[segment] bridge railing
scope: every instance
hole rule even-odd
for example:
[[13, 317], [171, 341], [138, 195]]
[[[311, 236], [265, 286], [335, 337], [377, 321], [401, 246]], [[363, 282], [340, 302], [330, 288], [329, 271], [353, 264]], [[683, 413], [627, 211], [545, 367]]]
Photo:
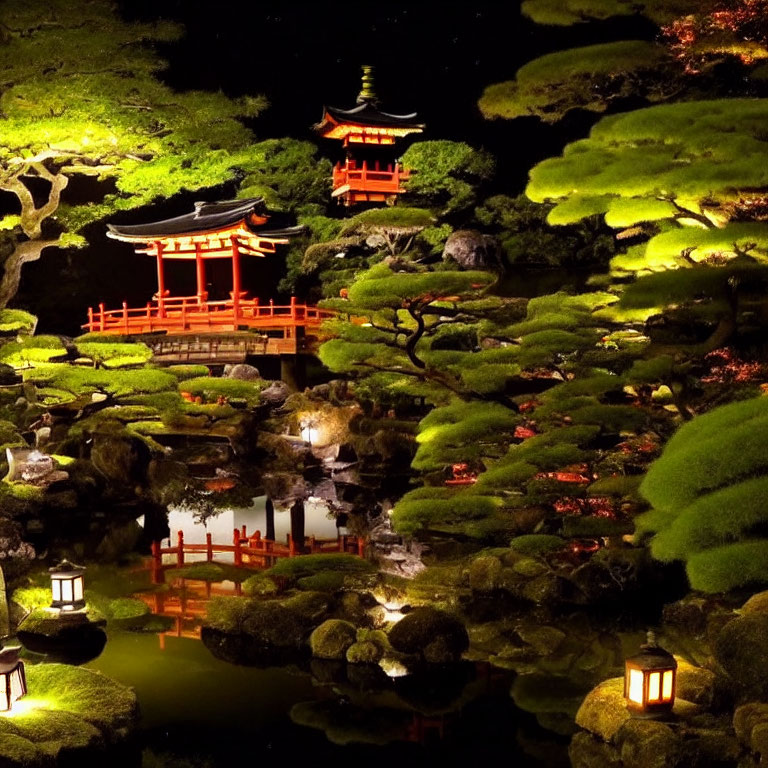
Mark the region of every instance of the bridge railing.
[[360, 168], [354, 168], [347, 165], [337, 164], [333, 172], [333, 187], [337, 188], [348, 184], [351, 189], [358, 190], [396, 193], [400, 191], [401, 182], [410, 178], [409, 172], [402, 169], [398, 163], [390, 164], [383, 170], [375, 165], [371, 169], [364, 160]]
[[203, 300], [197, 296], [155, 298], [140, 308], [131, 308], [124, 301], [121, 309], [107, 310], [102, 302], [97, 309], [88, 307], [88, 322], [81, 327], [90, 332], [133, 333], [145, 333], [157, 330], [184, 331], [193, 326], [211, 327], [236, 325], [240, 321], [255, 327], [273, 327], [278, 328], [304, 326], [317, 326], [324, 320], [335, 316], [334, 312], [309, 305], [297, 303], [294, 296], [288, 305], [276, 305], [272, 300], [262, 305], [258, 298], [248, 299], [244, 297], [213, 301]]
[[[335, 538], [305, 537], [303, 542], [298, 542], [288, 533], [285, 543], [261, 537], [260, 530], [248, 537], [245, 525], [240, 529], [233, 529], [233, 544], [214, 544], [210, 533], [206, 533], [206, 542], [198, 544], [185, 542], [183, 531], [177, 532], [177, 542], [175, 546], [163, 547], [160, 541], [153, 541], [151, 551], [151, 570], [153, 583], [163, 583], [163, 571], [170, 568], [180, 568], [189, 563], [200, 562], [213, 562], [216, 554], [231, 554], [234, 565], [260, 569], [269, 568], [282, 558], [290, 558], [309, 554], [346, 553], [364, 556], [365, 542], [364, 537], [349, 535], [340, 535]], [[186, 557], [204, 555], [204, 558], [191, 560]]]

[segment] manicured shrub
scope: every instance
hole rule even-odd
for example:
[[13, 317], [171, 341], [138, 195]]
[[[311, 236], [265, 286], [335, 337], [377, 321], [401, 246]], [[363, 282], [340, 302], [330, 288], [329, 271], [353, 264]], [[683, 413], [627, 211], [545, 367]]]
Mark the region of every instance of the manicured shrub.
[[566, 542], [562, 537], [545, 534], [528, 534], [513, 538], [510, 542], [510, 548], [515, 551], [527, 555], [538, 555], [545, 554], [552, 551], [556, 551], [565, 547]]

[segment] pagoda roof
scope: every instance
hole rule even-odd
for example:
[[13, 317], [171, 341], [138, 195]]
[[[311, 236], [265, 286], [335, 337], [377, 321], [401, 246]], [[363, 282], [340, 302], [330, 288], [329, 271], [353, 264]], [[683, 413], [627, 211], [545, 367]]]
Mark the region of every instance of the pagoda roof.
[[317, 132], [324, 133], [334, 125], [345, 124], [401, 129], [411, 132], [422, 132], [426, 126], [418, 121], [418, 116], [416, 112], [407, 114], [395, 114], [383, 111], [374, 102], [364, 101], [353, 109], [345, 109], [329, 106], [324, 106], [324, 113], [321, 121], [313, 127]]
[[265, 238], [283, 238], [298, 234], [303, 231], [303, 227], [292, 227], [267, 230], [258, 228], [268, 221], [263, 197], [245, 199], [195, 203], [193, 212], [164, 220], [138, 225], [122, 225], [108, 224], [108, 236], [118, 240], [132, 242], [148, 242], [172, 238], [227, 231], [242, 226], [247, 230]]

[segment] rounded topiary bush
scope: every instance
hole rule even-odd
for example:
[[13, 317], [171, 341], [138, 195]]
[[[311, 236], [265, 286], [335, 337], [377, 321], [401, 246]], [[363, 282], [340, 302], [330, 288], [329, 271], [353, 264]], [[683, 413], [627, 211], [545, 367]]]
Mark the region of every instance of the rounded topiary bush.
[[310, 645], [313, 656], [324, 659], [335, 660], [344, 660], [349, 648], [356, 643], [357, 631], [353, 624], [339, 619], [329, 619], [316, 628], [310, 636]]
[[393, 648], [402, 653], [418, 655], [427, 663], [449, 663], [458, 661], [469, 646], [469, 637], [464, 625], [450, 614], [428, 607], [421, 607], [413, 610], [404, 616], [389, 632], [389, 640]]

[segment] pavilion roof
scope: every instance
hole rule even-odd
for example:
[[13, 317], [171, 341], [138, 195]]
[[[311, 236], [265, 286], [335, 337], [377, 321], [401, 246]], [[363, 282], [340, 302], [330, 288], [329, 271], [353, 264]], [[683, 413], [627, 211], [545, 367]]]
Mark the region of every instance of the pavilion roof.
[[324, 113], [321, 121], [314, 126], [315, 130], [324, 134], [331, 126], [339, 124], [347, 124], [400, 129], [410, 132], [420, 132], [424, 130], [424, 124], [418, 122], [417, 112], [401, 115], [389, 113], [382, 110], [374, 103], [370, 101], [364, 101], [352, 109], [344, 109], [328, 106], [324, 106]]
[[268, 220], [263, 197], [245, 199], [209, 202], [196, 202], [193, 212], [164, 220], [136, 225], [122, 225], [108, 224], [108, 236], [121, 241], [145, 243], [170, 238], [175, 238], [243, 229], [260, 237], [280, 239], [301, 233], [302, 227], [279, 228], [266, 230], [261, 228]]

